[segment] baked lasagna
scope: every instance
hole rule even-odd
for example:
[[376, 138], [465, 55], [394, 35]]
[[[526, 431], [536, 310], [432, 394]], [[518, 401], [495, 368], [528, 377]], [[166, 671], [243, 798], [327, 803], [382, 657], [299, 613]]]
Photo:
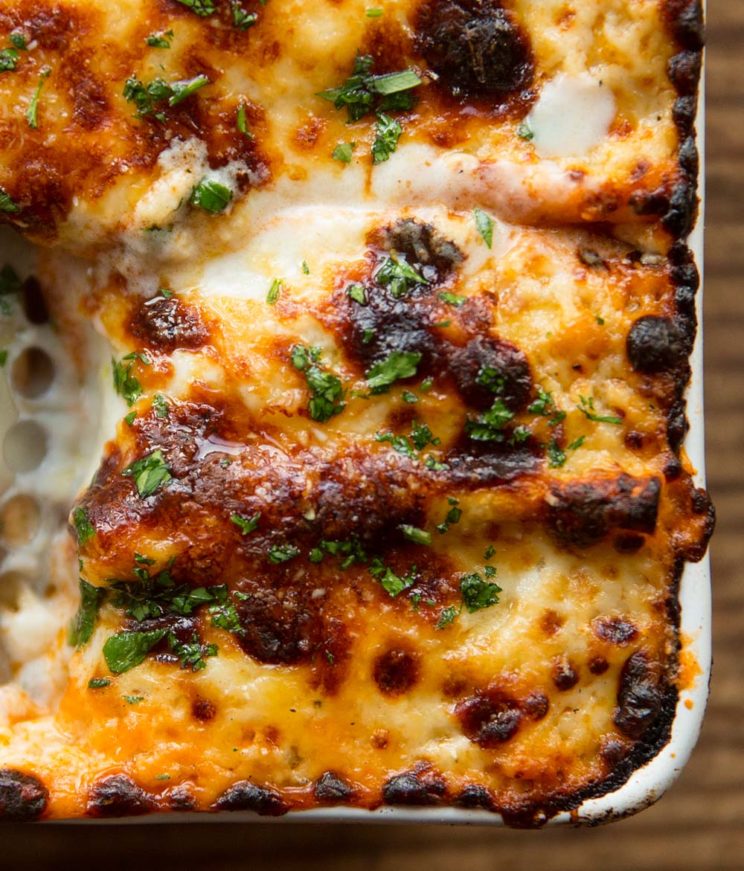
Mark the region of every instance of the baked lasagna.
[[697, 211], [695, 117], [702, 46], [702, 12], [697, 0], [3, 0], [0, 8], [0, 218], [6, 225], [0, 278], [3, 441], [0, 570], [0, 819], [111, 817], [177, 811], [250, 811], [271, 816], [319, 807], [456, 806], [493, 811], [513, 825], [534, 826], [620, 786], [667, 743], [679, 694], [696, 675], [679, 631], [678, 585], [685, 562], [701, 560], [713, 527], [713, 510], [685, 453], [685, 392], [695, 331], [696, 267], [686, 242]]

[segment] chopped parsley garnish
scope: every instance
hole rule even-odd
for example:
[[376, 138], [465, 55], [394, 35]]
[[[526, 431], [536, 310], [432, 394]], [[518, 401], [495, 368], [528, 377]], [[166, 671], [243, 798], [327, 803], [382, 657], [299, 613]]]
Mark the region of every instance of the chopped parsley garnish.
[[191, 195], [190, 200], [191, 204], [200, 208], [212, 214], [217, 214], [223, 212], [229, 205], [233, 197], [233, 193], [231, 189], [212, 179], [203, 179], [194, 189]]
[[145, 696], [125, 695], [122, 697], [129, 705], [135, 705], [144, 700]]
[[470, 438], [476, 441], [503, 441], [505, 428], [514, 417], [513, 413], [508, 409], [501, 399], [496, 398], [490, 408], [475, 418], [467, 419], [466, 424], [466, 431]]
[[409, 378], [416, 375], [417, 368], [422, 356], [421, 352], [411, 352], [393, 351], [386, 359], [375, 364], [369, 369], [366, 375], [368, 386], [373, 394], [385, 393], [396, 381]]
[[332, 158], [340, 162], [348, 164], [352, 161], [353, 153], [356, 143], [354, 142], [343, 143], [339, 142], [334, 149], [332, 153]]
[[172, 40], [174, 36], [174, 31], [170, 29], [166, 31], [158, 31], [148, 35], [145, 40], [147, 45], [152, 47], [168, 49], [171, 47]]
[[139, 495], [143, 498], [151, 496], [163, 485], [168, 483], [172, 478], [171, 472], [164, 460], [162, 453], [159, 449], [146, 456], [132, 463], [121, 473], [125, 476], [133, 478]]
[[326, 555], [334, 556], [339, 559], [339, 567], [344, 571], [356, 563], [367, 563], [367, 556], [358, 539], [352, 538], [348, 540], [321, 540], [318, 546], [313, 548], [309, 554], [309, 561], [316, 564], [322, 562]]
[[493, 557], [495, 555], [496, 551], [495, 547], [490, 543], [484, 551], [484, 561], [490, 561]]
[[8, 355], [8, 351], [5, 349], [0, 349], [0, 368], [4, 368], [7, 363]]
[[28, 38], [22, 31], [14, 31], [9, 34], [9, 41], [13, 47], [20, 51], [28, 51]]
[[[211, 605], [208, 609], [211, 619], [212, 625], [235, 634], [242, 635], [245, 631], [240, 622], [240, 618], [235, 604], [228, 594], [226, 588], [220, 587], [225, 592], [218, 604]], [[244, 594], [235, 593], [235, 598], [246, 598]]]
[[319, 348], [296, 345], [292, 348], [291, 359], [294, 367], [304, 374], [311, 395], [308, 405], [308, 410], [312, 419], [319, 422], [324, 422], [343, 411], [345, 406], [343, 385], [337, 376], [321, 368], [320, 363], [321, 352]]
[[369, 568], [370, 573], [381, 585], [388, 595], [394, 598], [412, 586], [416, 579], [416, 571], [414, 567], [406, 576], [402, 577], [397, 574], [389, 567], [384, 564], [379, 558], [375, 558]]
[[383, 9], [378, 7], [370, 7], [365, 10], [365, 14], [367, 18], [377, 18], [382, 17], [383, 13]]
[[367, 305], [367, 295], [365, 285], [358, 283], [352, 283], [346, 289], [347, 295], [353, 300], [361, 305]]
[[91, 678], [88, 683], [88, 689], [98, 689], [107, 687], [111, 685], [111, 680], [107, 678]]
[[595, 319], [596, 323], [600, 326], [604, 326], [606, 322], [604, 318], [603, 317], [599, 315], [595, 315]]
[[479, 208], [475, 208], [473, 214], [478, 232], [488, 248], [492, 249], [494, 221], [486, 212]]
[[555, 438], [551, 438], [546, 450], [550, 468], [559, 468], [563, 466], [567, 459], [567, 455], [561, 448]]
[[[478, 571], [465, 575], [461, 580], [460, 585], [462, 600], [468, 612], [473, 613], [499, 603], [499, 594], [503, 591], [497, 584], [484, 579]], [[495, 576], [495, 568], [488, 566], [484, 572], [486, 578]]]
[[441, 534], [446, 534], [450, 526], [458, 523], [462, 516], [462, 511], [459, 507], [459, 500], [453, 497], [449, 497], [448, 500], [450, 507], [443, 522], [437, 525], [436, 529]]
[[258, 512], [247, 518], [235, 513], [231, 514], [230, 521], [240, 529], [242, 535], [247, 535], [255, 531], [258, 527], [262, 513]]
[[479, 371], [476, 377], [476, 383], [481, 386], [487, 389], [494, 394], [499, 394], [503, 392], [506, 384], [505, 378], [501, 371], [492, 366], [482, 366]]
[[534, 139], [534, 133], [533, 131], [527, 122], [522, 122], [517, 129], [517, 135], [521, 138], [527, 141], [530, 141]]
[[239, 132], [247, 138], [253, 139], [253, 135], [250, 130], [248, 124], [246, 108], [245, 103], [241, 102], [237, 108], [236, 117], [236, 127]]
[[281, 564], [290, 561], [300, 555], [300, 549], [294, 545], [288, 544], [287, 545], [273, 546], [268, 549], [268, 559], [273, 564]]
[[550, 418], [549, 425], [554, 426], [564, 420], [567, 412], [557, 409], [551, 394], [539, 386], [536, 389], [537, 395], [537, 399], [532, 402], [527, 409], [531, 414]]
[[591, 396], [589, 398], [579, 395], [580, 404], [575, 407], [589, 420], [595, 422], [606, 423], [620, 426], [623, 422], [623, 418], [615, 415], [600, 415], [595, 412], [594, 400]]
[[21, 209], [13, 200], [7, 192], [0, 186], [0, 211], [7, 213], [16, 213]]
[[[440, 292], [439, 297], [444, 303], [458, 307], [462, 306], [465, 302], [465, 298], [450, 292]], [[448, 321], [446, 325], [449, 325]]]
[[415, 394], [410, 391], [404, 390], [401, 395], [403, 401], [409, 404], [414, 404], [418, 403], [419, 399]]
[[440, 613], [439, 618], [434, 628], [441, 630], [452, 624], [459, 615], [461, 609], [453, 605], [451, 605], [443, 609]]
[[124, 417], [124, 421], [131, 427], [137, 416], [135, 411], [131, 411]]
[[411, 525], [404, 524], [399, 527], [405, 538], [416, 544], [427, 546], [431, 544], [432, 538], [431, 533]]
[[138, 379], [131, 373], [136, 362], [139, 361], [149, 366], [149, 358], [137, 352], [133, 352], [123, 357], [120, 363], [112, 358], [113, 383], [116, 393], [123, 397], [129, 406], [133, 405], [142, 394], [142, 388]]
[[375, 274], [374, 279], [380, 286], [387, 287], [394, 298], [399, 299], [411, 290], [418, 286], [429, 284], [428, 280], [417, 271], [401, 256], [394, 254], [385, 259]]
[[231, 9], [233, 26], [241, 30], [247, 30], [257, 22], [258, 18], [258, 14], [249, 12], [242, 7], [241, 3], [236, 0], [231, 0]]
[[[435, 437], [428, 426], [417, 421], [413, 422], [410, 437], [389, 432], [378, 432], [375, 436], [376, 441], [390, 443], [395, 451], [414, 460], [418, 459], [417, 451], [421, 451], [430, 445], [436, 446], [440, 444], [440, 439]], [[430, 461], [434, 459], [428, 456], [425, 464], [427, 468], [432, 468]], [[445, 469], [445, 464], [435, 464]]]
[[283, 284], [281, 279], [274, 278], [267, 294], [266, 301], [269, 305], [273, 305], [278, 301], [283, 285]]
[[142, 663], [151, 649], [165, 637], [167, 629], [157, 629], [148, 631], [125, 631], [109, 637], [103, 645], [103, 654], [109, 670], [114, 674], [120, 674], [130, 670]]
[[146, 84], [135, 76], [130, 76], [124, 85], [123, 95], [127, 101], [134, 103], [136, 110], [135, 117], [140, 118], [152, 117], [161, 122], [166, 121], [165, 108], [178, 105], [196, 92], [210, 83], [210, 79], [204, 74], [200, 74], [191, 79], [181, 80], [169, 83], [159, 77]]
[[576, 450], [580, 448], [584, 443], [587, 437], [582, 435], [576, 439], [568, 445], [568, 450]]
[[13, 71], [16, 69], [18, 61], [20, 57], [19, 53], [15, 48], [11, 47], [0, 50], [0, 73], [3, 72]]
[[38, 129], [38, 107], [42, 89], [45, 81], [51, 75], [51, 70], [48, 66], [41, 70], [38, 82], [25, 116], [28, 124], [31, 129]]
[[216, 6], [213, 0], [177, 0], [175, 1], [186, 7], [201, 17], [207, 17], [216, 12]]
[[83, 547], [95, 534], [95, 529], [90, 521], [87, 511], [83, 506], [77, 506], [72, 513], [72, 518], [76, 533], [79, 545]]
[[191, 642], [185, 643], [178, 642], [174, 634], [169, 632], [168, 639], [169, 650], [179, 658], [181, 668], [195, 672], [206, 668], [206, 659], [217, 655], [218, 649], [216, 645], [211, 643], [207, 644], [201, 642], [197, 635], [193, 636]]
[[99, 609], [105, 594], [104, 590], [90, 584], [81, 578], [79, 582], [80, 598], [80, 606], [70, 625], [68, 635], [68, 642], [73, 646], [78, 648], [86, 644], [92, 636], [95, 626]]
[[152, 406], [155, 412], [155, 416], [159, 419], [165, 419], [169, 417], [169, 406], [167, 400], [163, 395], [158, 393], [153, 397]]
[[373, 164], [377, 165], [388, 160], [392, 154], [396, 151], [398, 143], [403, 131], [402, 125], [397, 120], [382, 112], [377, 115], [375, 126], [375, 138], [372, 145]]
[[346, 108], [350, 122], [357, 121], [373, 111], [379, 110], [410, 109], [413, 103], [412, 90], [422, 84], [421, 78], [411, 69], [379, 75], [372, 75], [374, 60], [371, 55], [358, 55], [355, 60], [352, 74], [341, 86], [320, 92], [318, 96], [333, 103], [336, 109]]
[[303, 260], [301, 265], [301, 269], [303, 274], [308, 275], [310, 274], [310, 270], [309, 266], [305, 260]]

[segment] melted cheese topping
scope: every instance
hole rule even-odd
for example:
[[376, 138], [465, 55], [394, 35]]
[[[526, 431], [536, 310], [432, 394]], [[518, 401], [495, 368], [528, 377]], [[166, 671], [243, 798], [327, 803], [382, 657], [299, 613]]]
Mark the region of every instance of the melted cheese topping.
[[[0, 187], [11, 203], [2, 216], [54, 248], [37, 267], [69, 361], [63, 399], [33, 413], [56, 437], [42, 474], [14, 477], [19, 493], [46, 486], [70, 514], [83, 584], [75, 651], [64, 641], [76, 575], [71, 537], [37, 539], [56, 567], [42, 569], [56, 595], [24, 588], [0, 621], [13, 682], [0, 691], [0, 803], [24, 785], [28, 816], [104, 816], [172, 809], [244, 808], [272, 814], [324, 804], [470, 804], [532, 824], [622, 780], [665, 738], [678, 675], [674, 591], [680, 561], [702, 557], [711, 516], [675, 435], [693, 328], [675, 301], [682, 266], [662, 218], [682, 171], [666, 66], [676, 49], [661, 2], [498, 4], [384, 2], [380, 18], [369, 18], [361, 1], [222, 5], [202, 18], [178, 3], [66, 1], [33, 18], [21, 0], [0, 10], [0, 31], [29, 33], [27, 48], [0, 81], [6, 136], [0, 149]], [[317, 93], [345, 81], [359, 52], [369, 51], [378, 73], [414, 68], [421, 79], [414, 106], [390, 111], [403, 130], [390, 159], [374, 165], [375, 115], [352, 122]], [[524, 66], [519, 87], [505, 89], [479, 67], [440, 70], [439, 50], [463, 51], [462, 17]], [[127, 78], [179, 82], [209, 79], [190, 96], [139, 119], [121, 91]], [[46, 63], [36, 130], [15, 113]], [[219, 215], [199, 210], [191, 195], [205, 180], [227, 192]], [[245, 31], [230, 23], [236, 9], [259, 17]], [[332, 158], [336, 144], [354, 142], [349, 162]], [[171, 46], [148, 46], [150, 33]]]

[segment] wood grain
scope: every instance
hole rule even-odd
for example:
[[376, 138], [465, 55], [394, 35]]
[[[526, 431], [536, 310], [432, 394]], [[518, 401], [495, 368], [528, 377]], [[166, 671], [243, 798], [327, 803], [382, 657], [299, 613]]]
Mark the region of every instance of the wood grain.
[[704, 869], [744, 869], [744, 690], [741, 665], [744, 658], [744, 291], [740, 277], [744, 274], [744, 73], [744, 0], [713, 0], [709, 3], [707, 224], [705, 308], [707, 430], [709, 483], [720, 518], [713, 546], [715, 664], [711, 700], [701, 740], [683, 776], [660, 803], [632, 819], [600, 829], [520, 832], [480, 828], [459, 828], [206, 824], [110, 827], [0, 827], [0, 868], [133, 868], [137, 862], [154, 871], [202, 867], [215, 871], [265, 867], [277, 871], [300, 868], [304, 871], [488, 871], [502, 867], [508, 871], [581, 868], [608, 871], [700, 871]]

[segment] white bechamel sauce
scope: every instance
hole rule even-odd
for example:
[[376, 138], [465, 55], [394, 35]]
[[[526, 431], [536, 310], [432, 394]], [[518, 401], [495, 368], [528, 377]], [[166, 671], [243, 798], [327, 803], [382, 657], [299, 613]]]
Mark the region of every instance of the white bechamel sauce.
[[603, 83], [601, 77], [585, 72], [575, 76], [558, 75], [544, 86], [537, 102], [525, 120], [533, 135], [533, 144], [538, 155], [543, 158], [561, 158], [585, 156], [605, 139], [616, 114], [616, 103], [611, 89]]

